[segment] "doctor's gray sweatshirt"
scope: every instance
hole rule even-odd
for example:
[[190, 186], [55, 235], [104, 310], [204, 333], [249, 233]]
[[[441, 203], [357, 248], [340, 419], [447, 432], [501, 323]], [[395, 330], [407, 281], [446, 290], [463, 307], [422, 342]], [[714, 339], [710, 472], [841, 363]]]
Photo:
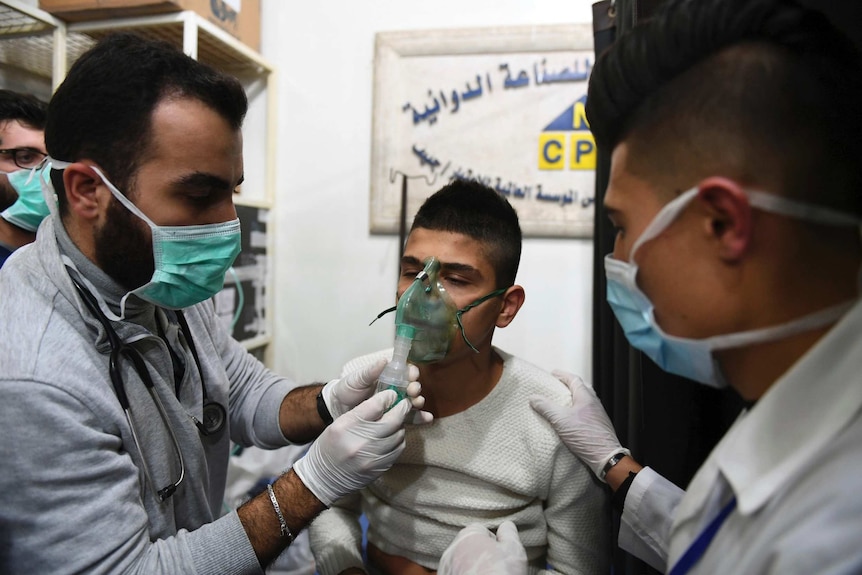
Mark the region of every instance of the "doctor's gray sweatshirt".
[[[59, 223], [50, 217], [41, 224], [36, 242], [15, 252], [0, 271], [0, 532], [0, 572], [6, 574], [119, 573], [220, 574], [263, 573], [235, 511], [222, 516], [222, 504], [231, 440], [245, 446], [277, 448], [287, 444], [277, 421], [282, 399], [296, 384], [269, 371], [227, 333], [209, 300], [184, 310], [201, 364], [200, 374], [186, 341], [169, 312], [130, 296], [125, 319], [112, 324], [121, 339], [140, 351], [166, 414], [163, 418], [141, 377], [126, 358], [117, 364], [138, 436], [136, 441], [109, 374], [110, 345], [104, 328], [84, 305], [69, 276], [73, 267], [100, 293], [110, 311], [119, 314], [118, 303], [125, 290], [80, 253]], [[228, 422], [222, 432], [204, 437], [189, 416], [202, 419], [202, 375], [208, 400], [218, 402], [228, 410]], [[183, 472], [183, 479], [175, 493], [162, 503], [155, 491], [175, 482]], [[181, 379], [177, 384], [168, 343], [179, 357]], [[180, 447], [176, 450], [169, 431], [173, 431]], [[160, 338], [156, 322], [161, 322], [165, 338]]]

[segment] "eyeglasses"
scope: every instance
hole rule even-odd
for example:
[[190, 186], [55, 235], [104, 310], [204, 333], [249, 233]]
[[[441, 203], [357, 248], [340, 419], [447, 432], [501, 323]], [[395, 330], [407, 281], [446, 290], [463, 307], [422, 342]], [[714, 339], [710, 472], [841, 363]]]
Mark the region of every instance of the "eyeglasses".
[[24, 169], [30, 169], [39, 166], [47, 156], [47, 154], [33, 148], [12, 148], [10, 149], [0, 149], [0, 156], [11, 157], [17, 167]]

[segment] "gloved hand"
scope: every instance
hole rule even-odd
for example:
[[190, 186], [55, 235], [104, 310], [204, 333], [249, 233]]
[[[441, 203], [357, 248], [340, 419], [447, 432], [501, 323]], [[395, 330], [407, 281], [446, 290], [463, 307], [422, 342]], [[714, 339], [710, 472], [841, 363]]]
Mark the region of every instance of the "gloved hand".
[[[380, 359], [375, 363], [365, 368], [354, 371], [339, 379], [334, 379], [330, 381], [323, 387], [322, 392], [323, 397], [331, 416], [336, 419], [370, 397], [375, 393], [377, 381], [387, 363], [387, 359]], [[418, 367], [411, 364], [409, 368], [408, 377], [410, 381], [406, 391], [412, 406], [420, 411], [424, 405], [424, 397], [420, 395], [421, 387], [418, 381], [419, 373]]]
[[593, 388], [576, 375], [560, 371], [552, 371], [553, 375], [569, 386], [572, 393], [573, 402], [571, 407], [564, 407], [539, 397], [530, 397], [530, 403], [532, 408], [543, 417], [547, 419], [568, 449], [588, 466], [598, 478], [604, 480], [602, 473], [604, 467], [613, 455], [622, 452], [630, 455], [630, 451], [622, 447], [617, 437], [613, 426]]
[[397, 402], [389, 411], [385, 411], [397, 398], [395, 391], [387, 390], [373, 396], [342, 416], [334, 420], [313, 443], [306, 454], [294, 464], [293, 469], [308, 489], [323, 503], [328, 507], [336, 500], [365, 486], [391, 467], [405, 448], [403, 422], [410, 410], [410, 403], [406, 401]]
[[516, 526], [510, 521], [503, 521], [497, 530], [496, 535], [477, 522], [461, 530], [443, 554], [438, 569], [438, 575], [527, 575], [527, 559], [526, 552], [519, 538]]

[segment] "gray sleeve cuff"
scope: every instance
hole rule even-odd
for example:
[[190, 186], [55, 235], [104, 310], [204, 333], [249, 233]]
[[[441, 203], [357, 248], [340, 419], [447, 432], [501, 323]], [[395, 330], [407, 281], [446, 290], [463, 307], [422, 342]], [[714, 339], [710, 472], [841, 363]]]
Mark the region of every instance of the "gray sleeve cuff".
[[189, 544], [188, 548], [198, 573], [219, 573], [225, 575], [235, 575], [257, 573], [263, 575], [264, 571], [261, 567], [235, 510], [229, 514], [190, 533], [184, 533], [184, 537], [202, 538], [194, 544]]

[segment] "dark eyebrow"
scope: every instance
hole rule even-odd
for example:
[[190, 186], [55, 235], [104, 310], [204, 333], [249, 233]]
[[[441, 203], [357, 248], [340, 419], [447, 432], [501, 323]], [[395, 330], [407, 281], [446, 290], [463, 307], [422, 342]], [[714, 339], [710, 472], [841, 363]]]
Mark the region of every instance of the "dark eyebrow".
[[421, 267], [425, 267], [424, 266], [421, 261], [416, 258], [412, 256], [403, 256], [401, 259], [401, 266], [409, 265], [413, 265]]
[[[441, 263], [441, 271], [445, 273], [451, 273], [476, 274], [482, 276], [478, 269], [470, 265], [461, 263]], [[413, 256], [406, 256], [406, 255], [401, 258], [401, 266], [414, 266], [424, 268], [425, 263]]]
[[244, 181], [244, 175], [240, 177], [238, 181], [234, 184], [222, 178], [211, 174], [200, 172], [196, 172], [182, 177], [175, 181], [176, 187], [192, 187], [202, 189], [232, 190]]
[[457, 263], [441, 263], [441, 269], [446, 272], [458, 272], [466, 274], [479, 274], [479, 270], [472, 266], [467, 264]]
[[[35, 147], [27, 146], [18, 147], [0, 150], [1, 151], [7, 153], [18, 151], [29, 151], [47, 155], [43, 152]], [[0, 140], [0, 143], [2, 143], [2, 140]]]

